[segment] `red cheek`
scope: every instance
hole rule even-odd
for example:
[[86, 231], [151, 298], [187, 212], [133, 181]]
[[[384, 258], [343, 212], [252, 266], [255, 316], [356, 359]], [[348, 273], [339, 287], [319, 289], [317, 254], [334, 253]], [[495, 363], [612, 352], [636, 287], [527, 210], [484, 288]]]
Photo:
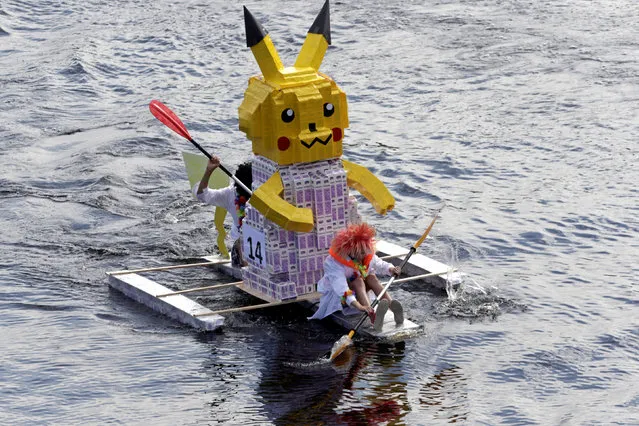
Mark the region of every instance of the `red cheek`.
[[290, 146], [290, 141], [287, 137], [283, 136], [278, 139], [278, 149], [281, 151], [286, 151]]
[[337, 142], [341, 141], [342, 137], [343, 137], [342, 130], [341, 128], [333, 128], [332, 131], [333, 136], [333, 140]]

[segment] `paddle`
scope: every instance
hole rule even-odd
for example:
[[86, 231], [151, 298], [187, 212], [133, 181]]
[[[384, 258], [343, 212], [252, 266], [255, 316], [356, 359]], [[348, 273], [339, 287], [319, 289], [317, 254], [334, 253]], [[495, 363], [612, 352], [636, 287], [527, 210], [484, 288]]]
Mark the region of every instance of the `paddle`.
[[[338, 357], [344, 350], [352, 344], [352, 338], [357, 330], [364, 322], [368, 317], [368, 313], [363, 313], [360, 319], [354, 328], [346, 335], [342, 336], [333, 346], [329, 359], [332, 361]], [[406, 265], [411, 256], [416, 252], [418, 248], [426, 238], [431, 230], [443, 207], [442, 206], [435, 214], [430, 224], [423, 234], [411, 248], [404, 258], [400, 266], [401, 269]], [[371, 305], [374, 309], [378, 303], [395, 280], [396, 276], [393, 276], [385, 285]]]
[[[205, 149], [192, 138], [185, 126], [173, 111], [161, 102], [157, 100], [152, 100], [149, 105], [149, 108], [152, 114], [160, 121], [176, 133], [189, 141], [204, 154], [207, 158], [211, 159], [212, 157]], [[241, 188], [249, 194], [252, 195], [252, 191], [247, 187], [227, 169], [220, 163], [219, 167], [222, 171], [235, 181]]]

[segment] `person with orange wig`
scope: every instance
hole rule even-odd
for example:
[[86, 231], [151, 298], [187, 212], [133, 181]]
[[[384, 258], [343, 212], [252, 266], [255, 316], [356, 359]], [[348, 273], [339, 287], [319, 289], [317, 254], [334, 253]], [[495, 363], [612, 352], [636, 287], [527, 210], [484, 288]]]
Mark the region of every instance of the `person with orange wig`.
[[384, 275], [399, 275], [401, 270], [390, 263], [384, 261], [375, 255], [375, 229], [366, 223], [351, 225], [337, 233], [333, 240], [327, 257], [324, 262], [324, 275], [318, 283], [318, 291], [322, 294], [318, 309], [310, 319], [321, 319], [337, 311], [352, 308], [368, 313], [376, 331], [381, 330], [386, 312], [390, 308], [397, 324], [403, 323], [403, 309], [400, 303], [392, 298], [388, 292], [384, 294], [378, 305], [377, 312], [372, 308], [367, 292], [371, 290], [377, 295], [384, 289], [377, 278], [377, 274]]

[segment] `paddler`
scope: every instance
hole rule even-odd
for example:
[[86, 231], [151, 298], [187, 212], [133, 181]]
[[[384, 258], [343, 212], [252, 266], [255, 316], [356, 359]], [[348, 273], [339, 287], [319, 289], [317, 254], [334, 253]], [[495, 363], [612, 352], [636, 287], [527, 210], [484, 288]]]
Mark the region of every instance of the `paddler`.
[[[209, 189], [208, 183], [212, 173], [220, 164], [220, 160], [218, 156], [213, 155], [207, 164], [206, 169], [200, 182], [194, 185], [193, 192], [197, 199], [201, 202], [226, 209], [231, 215], [233, 220], [233, 225], [231, 231], [231, 236], [234, 242], [231, 252], [231, 259], [233, 267], [246, 266], [247, 263], [243, 260], [241, 230], [243, 218], [245, 217], [245, 207], [251, 195], [234, 182], [225, 188], [217, 189]], [[252, 184], [252, 166], [250, 161], [246, 161], [238, 166], [234, 176], [238, 178], [246, 187], [251, 188]]]
[[324, 262], [324, 275], [318, 283], [318, 291], [322, 293], [319, 308], [310, 319], [321, 319], [337, 311], [351, 307], [367, 313], [376, 331], [381, 331], [386, 312], [390, 308], [397, 324], [402, 324], [404, 320], [402, 305], [387, 292], [383, 296], [378, 305], [377, 312], [372, 308], [367, 291], [372, 290], [377, 296], [383, 288], [376, 275], [399, 275], [402, 269], [380, 259], [375, 253], [375, 229], [366, 223], [353, 224], [338, 232], [332, 241], [329, 253]]

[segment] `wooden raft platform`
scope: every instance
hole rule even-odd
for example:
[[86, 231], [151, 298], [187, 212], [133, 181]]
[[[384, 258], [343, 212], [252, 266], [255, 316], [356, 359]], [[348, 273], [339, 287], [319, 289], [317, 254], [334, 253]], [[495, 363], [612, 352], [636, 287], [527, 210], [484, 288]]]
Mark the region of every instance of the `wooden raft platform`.
[[[319, 302], [320, 293], [305, 294], [293, 299], [282, 301], [274, 300], [245, 286], [241, 281], [230, 283], [217, 284], [196, 289], [174, 291], [154, 281], [139, 275], [144, 272], [163, 271], [195, 267], [211, 267], [231, 278], [242, 280], [242, 269], [231, 267], [229, 260], [214, 256], [206, 256], [203, 263], [107, 272], [109, 286], [121, 292], [132, 299], [156, 311], [194, 328], [205, 331], [213, 331], [223, 326], [224, 322], [223, 314], [278, 306], [290, 303], [300, 303], [307, 307], [311, 313], [315, 311]], [[461, 280], [461, 273], [451, 272], [451, 268], [444, 264], [417, 253], [411, 257], [403, 272], [413, 277], [396, 279], [395, 283], [420, 278], [428, 285], [443, 290], [448, 279], [454, 282]], [[201, 305], [185, 295], [192, 292], [233, 286], [264, 301], [264, 304], [224, 309], [215, 311]], [[386, 340], [395, 340], [405, 338], [419, 331], [420, 326], [406, 318], [401, 326], [395, 324], [393, 314], [388, 310], [382, 330], [378, 332], [366, 323], [360, 328], [359, 333], [372, 338]], [[407, 250], [394, 244], [383, 241], [377, 241], [378, 256], [385, 257], [392, 263], [399, 264]], [[362, 314], [355, 309], [351, 315], [340, 312], [331, 315], [330, 319], [347, 329], [353, 329]]]

